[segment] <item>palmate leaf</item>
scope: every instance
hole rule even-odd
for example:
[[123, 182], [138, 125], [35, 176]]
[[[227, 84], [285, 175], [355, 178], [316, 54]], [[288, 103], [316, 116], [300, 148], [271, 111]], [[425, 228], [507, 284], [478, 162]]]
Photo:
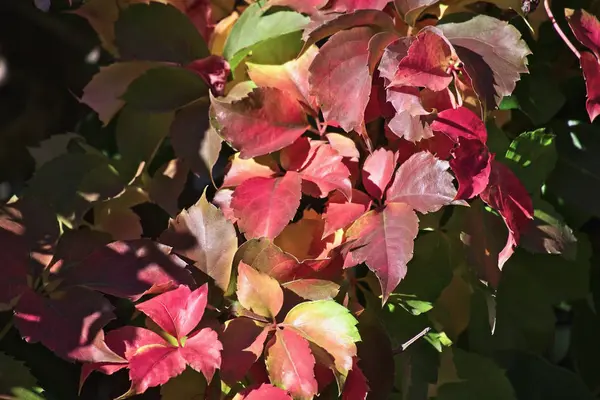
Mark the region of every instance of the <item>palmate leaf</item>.
[[309, 126], [304, 112], [299, 102], [292, 95], [275, 88], [256, 88], [244, 98], [230, 102], [218, 98], [210, 97], [217, 124], [217, 132], [235, 148], [239, 150], [241, 158], [249, 158], [267, 154], [281, 149], [291, 144], [304, 133]]
[[170, 220], [169, 227], [160, 237], [161, 242], [173, 247], [173, 251], [193, 261], [197, 268], [215, 280], [218, 287], [225, 291], [229, 285], [232, 261], [238, 245], [237, 236], [233, 224], [227, 220], [221, 211], [207, 201], [205, 192], [195, 205], [183, 211], [174, 219]]
[[350, 314], [349, 310], [332, 300], [318, 300], [299, 304], [289, 311], [282, 324], [285, 329], [291, 329], [307, 340], [324, 349], [333, 357], [336, 370], [345, 377], [352, 368], [353, 359], [356, 355], [356, 343], [360, 338], [356, 325], [358, 321]]
[[308, 400], [312, 399], [317, 392], [318, 388], [314, 370], [315, 364], [315, 358], [311, 352], [307, 339], [301, 336], [293, 330], [284, 328], [277, 330], [274, 338], [267, 346], [266, 355], [266, 364], [270, 379], [273, 384], [286, 390], [296, 399]]

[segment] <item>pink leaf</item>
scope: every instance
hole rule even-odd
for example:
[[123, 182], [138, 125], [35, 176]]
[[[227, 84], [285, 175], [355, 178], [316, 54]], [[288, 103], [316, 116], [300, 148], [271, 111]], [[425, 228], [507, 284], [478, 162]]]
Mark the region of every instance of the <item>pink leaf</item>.
[[[364, 123], [364, 116], [371, 90], [371, 77], [368, 64], [369, 58], [368, 44], [374, 32], [370, 28], [364, 27], [359, 27], [337, 33], [321, 47], [309, 69], [309, 79], [311, 94], [315, 96], [322, 110], [325, 120], [337, 122], [344, 130], [348, 132], [358, 128]], [[346, 95], [340, 96], [343, 91]]]
[[327, 143], [311, 142], [310, 151], [302, 169], [298, 172], [303, 181], [302, 189], [304, 193], [314, 197], [325, 197], [332, 191], [337, 189], [341, 192], [349, 199], [352, 194], [352, 185], [350, 179], [350, 172], [343, 162], [343, 157], [338, 153]]
[[477, 140], [470, 140], [459, 137], [459, 145], [453, 152], [453, 157], [450, 161], [450, 165], [456, 177], [459, 184], [459, 189], [456, 195], [456, 199], [470, 199], [480, 194], [488, 185], [491, 170], [492, 154], [488, 151], [487, 147]]
[[580, 9], [578, 10], [566, 9], [565, 14], [569, 25], [573, 33], [579, 42], [592, 51], [597, 58], [600, 57], [600, 21], [593, 15], [584, 10]]
[[412, 87], [401, 87], [397, 88], [391, 88], [387, 90], [387, 101], [392, 104], [396, 112], [392, 119], [389, 121], [388, 126], [393, 133], [410, 141], [415, 142], [432, 137], [433, 133], [428, 123], [421, 120], [421, 116], [430, 115], [429, 111], [425, 110], [421, 103], [420, 92], [418, 88]]
[[318, 388], [314, 373], [315, 359], [311, 352], [308, 341], [296, 333], [292, 330], [283, 328], [285, 329], [278, 329], [274, 339], [267, 349], [266, 366], [272, 383], [288, 391], [294, 398], [306, 400], [312, 399], [317, 392]]
[[236, 318], [226, 322], [224, 331], [220, 338], [223, 345], [221, 373], [221, 377], [225, 382], [234, 383], [244, 378], [251, 366], [255, 363], [262, 353], [267, 336], [270, 331], [270, 327], [263, 327], [256, 321], [246, 318]]
[[81, 286], [119, 297], [124, 297], [135, 301], [145, 294], [150, 293], [159, 293], [182, 284], [189, 284], [193, 282], [189, 273], [185, 268], [186, 263], [177, 257], [169, 254], [170, 249], [147, 239], [134, 240], [136, 241], [114, 242], [95, 251], [91, 254], [79, 265], [69, 269], [65, 272], [62, 287]]
[[336, 151], [343, 157], [351, 159], [359, 159], [360, 155], [359, 151], [356, 146], [356, 143], [350, 138], [341, 134], [335, 133], [327, 133], [326, 137], [332, 147]]
[[362, 171], [362, 182], [367, 192], [376, 199], [381, 200], [386, 189], [393, 175], [396, 166], [397, 158], [397, 153], [381, 148], [376, 150], [368, 156], [364, 163]]
[[488, 187], [481, 194], [481, 199], [494, 209], [498, 211], [504, 220], [509, 230], [508, 240], [506, 245], [499, 255], [499, 264], [500, 270], [513, 253], [513, 247], [519, 244], [520, 234], [526, 230], [533, 219], [533, 207], [531, 199], [526, 189], [514, 174], [509, 167], [497, 161], [493, 161]]
[[459, 60], [453, 48], [445, 37], [435, 28], [426, 28], [417, 35], [416, 39], [409, 47], [407, 56], [401, 59], [390, 85], [395, 87], [404, 86], [410, 86], [425, 87], [435, 91], [446, 89], [453, 79], [452, 70]]
[[411, 206], [403, 203], [396, 203], [392, 202], [387, 204], [382, 211], [371, 211], [361, 217], [348, 229], [347, 234], [348, 241], [353, 241], [348, 249], [348, 255], [350, 259], [345, 266], [347, 267], [364, 262], [376, 275], [380, 281], [384, 302], [406, 274], [406, 265], [413, 255], [414, 241], [418, 232], [418, 218]]
[[280, 161], [281, 165], [285, 170], [292, 171], [298, 171], [304, 167], [310, 160], [312, 153], [313, 157], [315, 152], [311, 153], [311, 148], [322, 142], [318, 141], [314, 141], [307, 137], [301, 137], [292, 144], [281, 150], [280, 155]]
[[359, 366], [358, 366], [356, 358], [353, 361], [353, 365], [352, 369], [349, 373], [345, 383], [342, 395], [342, 400], [365, 400], [369, 392], [369, 388], [367, 380]]
[[283, 390], [269, 384], [263, 384], [259, 387], [254, 389], [247, 389], [234, 398], [234, 400], [292, 400], [292, 398]]
[[415, 41], [415, 37], [410, 36], [398, 39], [387, 46], [384, 51], [379, 64], [378, 69], [380, 77], [384, 78], [387, 86], [393, 80], [399, 65], [400, 61], [408, 55], [408, 51], [411, 45]]
[[389, 188], [386, 195], [386, 202], [400, 202], [408, 204], [413, 208], [422, 213], [434, 212], [439, 210], [442, 206], [450, 204], [456, 196], [457, 191], [453, 183], [453, 176], [447, 171], [450, 163], [435, 158], [431, 153], [424, 151], [413, 155], [399, 167], [393, 182]]
[[280, 233], [294, 216], [299, 206], [301, 195], [301, 180], [300, 175], [294, 172], [288, 171], [285, 176], [278, 178], [252, 178], [237, 187], [232, 197], [231, 206], [238, 221], [238, 225], [248, 239], [261, 237], [274, 238]]
[[211, 101], [218, 126], [218, 133], [240, 151], [240, 158], [250, 158], [267, 154], [281, 149], [289, 145], [302, 135], [309, 126], [304, 112], [299, 102], [292, 95], [275, 88], [256, 88], [245, 97], [230, 103], [224, 100], [211, 97]]
[[252, 268], [241, 260], [238, 267], [237, 293], [238, 299], [243, 307], [261, 316], [269, 318], [275, 318], [281, 309], [283, 302], [283, 291], [277, 281], [273, 278]]
[[24, 291], [15, 310], [14, 319], [15, 325], [25, 340], [30, 343], [40, 342], [59, 356], [66, 359], [91, 362], [123, 362], [121, 358], [107, 347], [104, 338], [102, 327], [115, 318], [112, 305], [101, 294], [80, 288], [71, 288], [56, 298], [46, 298], [30, 290]]
[[230, 161], [226, 171], [222, 187], [236, 187], [248, 179], [255, 177], [267, 177], [265, 178], [276, 176], [279, 172], [279, 168], [274, 159], [270, 155], [247, 159], [241, 159], [238, 152], [230, 159]]
[[442, 132], [454, 141], [457, 142], [459, 138], [475, 139], [485, 144], [487, 140], [487, 134], [485, 125], [481, 119], [474, 113], [464, 106], [459, 108], [446, 110], [438, 114], [437, 119], [432, 123], [431, 128], [435, 131]]
[[198, 372], [202, 373], [210, 384], [216, 370], [221, 366], [221, 351], [223, 347], [216, 332], [209, 328], [204, 328], [188, 337], [183, 346], [179, 348], [179, 352], [188, 365]]
[[136, 308], [141, 311], [149, 317], [168, 333], [179, 340], [188, 335], [198, 324], [202, 318], [207, 304], [208, 285], [206, 284], [192, 292], [188, 286], [182, 285], [175, 289], [157, 296], [147, 301], [136, 305]]
[[129, 366], [129, 374], [133, 391], [138, 394], [144, 393], [148, 388], [158, 386], [164, 384], [172, 378], [181, 374], [186, 369], [186, 361], [179, 352], [179, 348], [168, 345], [160, 336], [156, 335], [156, 342], [145, 346], [130, 359]]
[[591, 121], [593, 122], [598, 115], [600, 115], [600, 63], [593, 55], [587, 52], [582, 52], [581, 54], [580, 61], [586, 84], [587, 97], [586, 108]]
[[322, 217], [325, 219], [325, 225], [323, 237], [326, 237], [338, 230], [344, 228], [349, 225], [370, 209], [372, 200], [363, 192], [353, 189], [352, 200], [350, 201], [340, 193], [334, 193], [329, 199], [326, 206], [326, 210]]
[[231, 202], [234, 190], [228, 189], [221, 189], [216, 192], [212, 202], [219, 208], [227, 220], [232, 223], [236, 223], [237, 219], [234, 215], [233, 209], [231, 207]]

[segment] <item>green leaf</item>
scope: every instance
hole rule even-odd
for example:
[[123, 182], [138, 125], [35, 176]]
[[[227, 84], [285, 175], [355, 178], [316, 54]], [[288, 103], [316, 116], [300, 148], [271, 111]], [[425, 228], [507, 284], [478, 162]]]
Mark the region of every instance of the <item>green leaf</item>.
[[252, 47], [252, 51], [249, 60], [257, 64], [280, 65], [294, 59], [300, 52], [304, 43], [301, 39], [302, 35], [302, 31], [297, 31], [272, 38], [258, 43]]
[[531, 73], [522, 75], [521, 79], [517, 84], [516, 88], [512, 95], [504, 98], [500, 106], [501, 110], [519, 109], [525, 113], [536, 126], [543, 125], [552, 119], [565, 103], [566, 99], [561, 90], [559, 85], [550, 83], [555, 79], [546, 68], [532, 68]]
[[473, 353], [469, 353], [455, 347], [452, 351], [454, 365], [460, 381], [445, 383], [438, 389], [438, 393], [437, 400], [456, 400], [475, 399], [498, 400], [516, 400], [517, 398], [510, 382], [507, 378], [504, 371], [492, 360]]
[[203, 375], [189, 367], [180, 375], [171, 379], [160, 388], [161, 400], [189, 400], [204, 399], [207, 394], [207, 382]]
[[23, 362], [17, 360], [9, 356], [4, 353], [0, 352], [0, 397], [8, 396], [8, 398], [25, 399], [30, 399], [41, 398], [33, 393], [28, 397], [21, 396], [32, 389], [37, 385], [37, 381]]
[[261, 6], [262, 5], [258, 2], [249, 6], [244, 12], [234, 26], [226, 41], [223, 54], [228, 61], [233, 72], [241, 60], [256, 48], [254, 46], [270, 39], [276, 38], [294, 32], [301, 31], [308, 22], [309, 18], [297, 12], [289, 11], [266, 12]]
[[555, 135], [549, 133], [543, 128], [530, 132], [525, 132], [518, 136], [511, 144], [505, 155], [505, 163], [510, 166], [526, 188], [529, 193], [537, 193], [554, 168], [557, 161], [557, 154], [555, 142]]
[[133, 81], [129, 86], [122, 98], [127, 104], [133, 107], [147, 111], [156, 112], [162, 112], [173, 111], [183, 107], [203, 97], [208, 95], [208, 87], [203, 79], [197, 74], [184, 68], [174, 67], [157, 67], [149, 70]]
[[207, 57], [210, 53], [204, 40], [189, 18], [173, 6], [154, 2], [147, 4], [135, 4], [131, 5], [121, 12], [115, 26], [115, 40], [121, 60], [130, 60], [163, 61], [185, 64], [195, 60]]
[[152, 113], [142, 110], [136, 109], [128, 105], [121, 112], [118, 118], [116, 129], [116, 136], [117, 144], [121, 157], [119, 168], [123, 176], [129, 180], [134, 177], [141, 163], [146, 163], [145, 168], [151, 162], [163, 140], [167, 135], [174, 117], [173, 112], [163, 113]]
[[319, 300], [299, 304], [290, 310], [286, 316], [283, 325], [291, 327], [308, 340], [326, 350], [334, 359], [336, 368], [344, 377], [352, 367], [352, 358], [357, 354], [356, 342], [361, 340], [356, 326], [358, 322], [348, 309], [332, 300]]

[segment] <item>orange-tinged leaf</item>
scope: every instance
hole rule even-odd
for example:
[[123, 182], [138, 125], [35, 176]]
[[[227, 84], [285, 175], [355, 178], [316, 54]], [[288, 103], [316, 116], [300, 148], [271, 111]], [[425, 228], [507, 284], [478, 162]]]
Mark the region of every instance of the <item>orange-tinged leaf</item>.
[[311, 352], [308, 341], [293, 330], [283, 328], [277, 330], [274, 339], [269, 345], [267, 351], [266, 364], [270, 379], [273, 384], [286, 390], [292, 395], [294, 399], [309, 400], [316, 395], [318, 388], [314, 373], [315, 359]]
[[327, 280], [304, 278], [302, 279], [294, 280], [282, 284], [283, 287], [293, 292], [297, 295], [307, 300], [327, 300], [336, 297], [340, 289], [340, 285], [336, 283]]
[[111, 235], [114, 240], [133, 240], [141, 238], [143, 231], [140, 218], [131, 208], [125, 208], [117, 206], [115, 207], [101, 207], [95, 214], [95, 222], [98, 229]]
[[407, 263], [412, 259], [415, 239], [418, 232], [418, 218], [410, 205], [392, 202], [386, 205], [382, 211], [375, 210], [371, 211], [359, 218], [346, 232], [348, 241], [354, 241], [349, 246], [345, 267], [352, 266], [364, 262], [375, 273], [379, 280], [383, 295], [383, 303], [387, 300], [388, 296], [405, 276], [407, 271]]
[[393, 182], [386, 193], [386, 202], [400, 202], [405, 203], [422, 213], [434, 212], [451, 203], [456, 196], [457, 191], [453, 183], [453, 176], [448, 172], [449, 162], [438, 159], [429, 152], [423, 151], [413, 155], [399, 167]]
[[319, 142], [312, 141], [310, 144], [310, 150], [302, 168], [298, 172], [303, 181], [302, 191], [307, 194], [314, 197], [325, 197], [334, 190], [337, 190], [344, 194], [347, 198], [351, 198], [352, 192], [352, 184], [350, 180], [350, 172], [343, 162], [343, 157], [328, 144]]
[[176, 216], [179, 210], [178, 203], [179, 196], [183, 190], [188, 177], [189, 169], [185, 162], [180, 159], [173, 159], [162, 166], [157, 170], [148, 186], [148, 193], [150, 200], [157, 204], [166, 211], [173, 217]]
[[225, 291], [228, 287], [231, 274], [232, 261], [238, 246], [237, 236], [233, 224], [227, 220], [221, 211], [206, 200], [206, 193], [204, 193], [197, 203], [188, 209], [183, 211], [174, 219], [170, 220], [169, 227], [160, 237], [160, 241], [172, 247], [175, 252], [193, 261], [197, 268], [215, 280], [218, 287]]
[[222, 187], [235, 187], [241, 184], [248, 179], [256, 177], [262, 177], [267, 178], [276, 176], [280, 171], [276, 161], [270, 156], [263, 156], [247, 159], [240, 158], [239, 153], [236, 153], [230, 160], [229, 164], [226, 170]]
[[325, 211], [323, 215], [325, 222], [323, 237], [329, 236], [337, 230], [347, 227], [370, 209], [372, 201], [370, 197], [363, 192], [353, 189], [351, 202], [339, 192], [335, 192], [328, 200]]
[[356, 355], [356, 342], [361, 340], [356, 326], [357, 320], [350, 314], [349, 310], [332, 300], [319, 300], [302, 303], [291, 309], [286, 316], [282, 326], [286, 328], [292, 328], [306, 339], [327, 351], [334, 359], [336, 369], [341, 375], [346, 376], [352, 367], [353, 359]]
[[298, 100], [314, 110], [318, 109], [314, 97], [309, 94], [309, 68], [319, 51], [318, 47], [312, 45], [298, 58], [287, 62], [282, 65], [267, 65], [247, 63], [249, 77], [260, 87], [275, 87], [291, 94]]
[[359, 151], [356, 146], [356, 143], [350, 138], [341, 134], [335, 133], [326, 134], [327, 139], [332, 147], [342, 156], [346, 158], [353, 159], [359, 159], [360, 155]]
[[260, 177], [247, 180], [239, 186], [234, 191], [231, 203], [235, 216], [238, 220], [238, 226], [245, 234], [248, 239], [261, 237], [274, 238], [280, 233], [294, 216], [299, 206], [301, 195], [301, 178], [297, 173], [288, 171], [282, 178], [264, 178]]
[[281, 90], [274, 88], [256, 88], [242, 99], [229, 102], [211, 96], [211, 101], [214, 111], [217, 124], [217, 132], [235, 148], [239, 150], [241, 158], [249, 158], [267, 154], [281, 149], [293, 143], [309, 126], [303, 110], [299, 102], [291, 95]]
[[227, 38], [231, 32], [235, 23], [239, 18], [239, 14], [235, 11], [229, 15], [221, 20], [215, 25], [213, 33], [210, 38], [209, 47], [212, 54], [217, 55], [222, 55], [225, 45]]
[[237, 296], [242, 306], [261, 316], [269, 318], [274, 318], [279, 312], [283, 304], [283, 292], [277, 280], [265, 274], [254, 269], [241, 260], [238, 266]]

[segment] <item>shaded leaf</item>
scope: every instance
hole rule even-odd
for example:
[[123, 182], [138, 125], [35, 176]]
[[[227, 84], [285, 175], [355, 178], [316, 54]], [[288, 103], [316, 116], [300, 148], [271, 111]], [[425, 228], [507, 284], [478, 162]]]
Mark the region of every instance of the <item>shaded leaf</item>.
[[183, 211], [174, 219], [170, 220], [169, 227], [160, 237], [161, 242], [172, 247], [175, 252], [194, 262], [194, 266], [215, 280], [216, 285], [224, 291], [227, 289], [230, 280], [232, 263], [238, 244], [236, 231], [231, 222], [227, 220], [221, 211], [207, 201], [205, 192], [195, 205]]
[[0, 352], [0, 383], [0, 396], [10, 399], [19, 399], [22, 397], [12, 397], [22, 390], [33, 389], [37, 383], [36, 379], [24, 363], [5, 354]]
[[274, 238], [280, 233], [294, 216], [299, 205], [301, 194], [301, 178], [296, 172], [288, 172], [282, 178], [254, 178], [247, 180], [236, 188], [232, 198], [231, 205], [235, 215], [238, 219], [238, 225], [248, 239], [261, 237]]
[[2, 228], [0, 231], [0, 252], [3, 256], [2, 269], [2, 280], [0, 280], [0, 310], [6, 310], [12, 308], [13, 304], [17, 297], [27, 290], [28, 280], [27, 281], [29, 259], [26, 245], [22, 237], [18, 236], [14, 233]]
[[540, 199], [536, 199], [534, 205], [534, 220], [527, 229], [523, 232], [522, 241], [522, 246], [529, 251], [536, 253], [561, 254], [566, 259], [571, 260], [575, 258], [577, 249], [577, 240], [573, 233], [573, 231], [551, 205], [545, 201]]
[[418, 219], [411, 206], [404, 203], [389, 202], [382, 211], [373, 210], [365, 214], [352, 224], [346, 233], [348, 240], [353, 241], [348, 250], [348, 256], [351, 260], [346, 259], [345, 266], [350, 266], [365, 262], [369, 268], [375, 273], [380, 282], [384, 304], [390, 294], [406, 274], [406, 265], [413, 255], [414, 240], [418, 232]]
[[565, 15], [569, 25], [573, 33], [579, 42], [593, 52], [596, 58], [600, 57], [600, 21], [592, 14], [582, 9], [575, 10], [569, 9], [565, 9]]
[[173, 159], [163, 165], [157, 170], [148, 186], [148, 195], [151, 201], [159, 205], [164, 210], [168, 212], [171, 217], [176, 216], [179, 210], [178, 199], [184, 189], [187, 179], [189, 171], [189, 167], [180, 159]]
[[428, 6], [432, 5], [438, 1], [436, 0], [395, 0], [394, 3], [399, 13], [403, 15], [404, 19], [409, 25], [414, 26], [416, 22], [422, 11], [424, 11]]
[[314, 373], [315, 359], [310, 350], [308, 341], [293, 330], [284, 328], [276, 330], [274, 341], [268, 345], [266, 360], [266, 364], [270, 379], [275, 385], [288, 391], [294, 398], [301, 399], [312, 399], [318, 390], [317, 383]]
[[234, 383], [243, 379], [252, 365], [256, 362], [263, 352], [264, 345], [271, 328], [261, 326], [261, 324], [248, 318], [236, 318], [226, 322], [224, 330], [220, 338], [223, 345], [221, 373], [221, 377], [225, 382]]
[[245, 158], [255, 157], [273, 152], [291, 144], [308, 128], [308, 122], [300, 104], [290, 95], [278, 89], [272, 88], [256, 88], [246, 97], [230, 103], [223, 100], [211, 97], [211, 101], [215, 114], [215, 118], [218, 124], [217, 132], [234, 147], [240, 151], [240, 157]]
[[162, 385], [160, 390], [161, 400], [193, 400], [206, 397], [208, 389], [206, 381], [202, 375], [190, 368], [188, 368], [180, 375], [169, 380], [166, 384]]
[[342, 393], [342, 400], [365, 400], [369, 392], [369, 388], [367, 380], [357, 363], [355, 359], [352, 369], [349, 373], [345, 383], [343, 392]]
[[246, 390], [237, 395], [233, 400], [289, 400], [292, 398], [285, 391], [269, 384], [263, 384], [256, 388], [252, 389], [252, 388]]

